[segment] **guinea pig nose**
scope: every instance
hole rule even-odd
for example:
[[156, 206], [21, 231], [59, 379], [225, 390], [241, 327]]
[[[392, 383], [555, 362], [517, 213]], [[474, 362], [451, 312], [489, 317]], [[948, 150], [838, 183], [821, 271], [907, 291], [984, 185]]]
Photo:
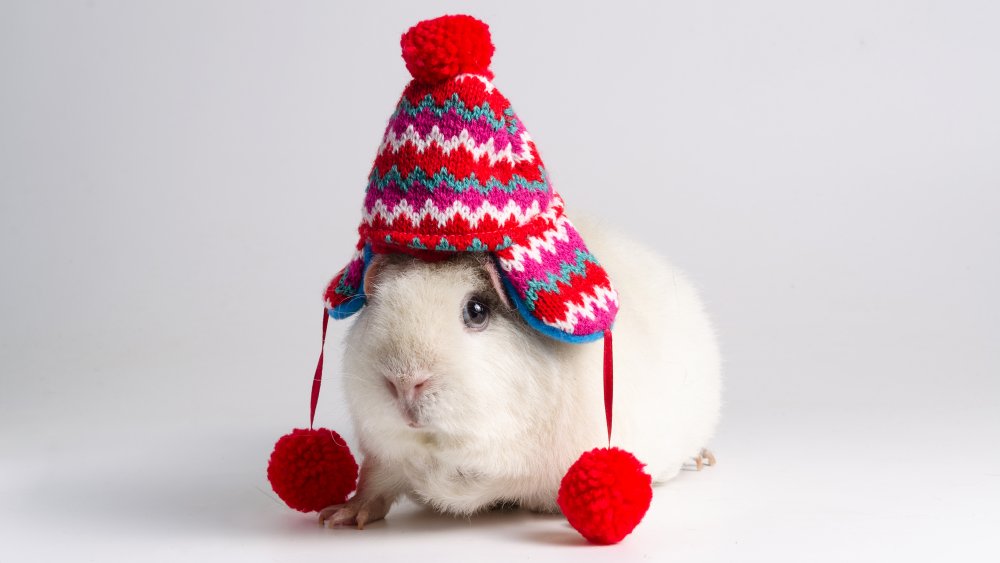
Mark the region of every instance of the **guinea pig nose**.
[[420, 373], [422, 374], [410, 375], [406, 374], [395, 377], [387, 377], [385, 381], [390, 394], [397, 399], [409, 403], [413, 403], [417, 401], [425, 390], [429, 375]]
[[401, 381], [399, 392], [402, 399], [411, 404], [416, 402], [425, 390], [429, 377], [427, 374], [419, 373], [406, 378]]
[[409, 379], [401, 391], [402, 397], [412, 404], [418, 400], [425, 389], [429, 376], [422, 374]]

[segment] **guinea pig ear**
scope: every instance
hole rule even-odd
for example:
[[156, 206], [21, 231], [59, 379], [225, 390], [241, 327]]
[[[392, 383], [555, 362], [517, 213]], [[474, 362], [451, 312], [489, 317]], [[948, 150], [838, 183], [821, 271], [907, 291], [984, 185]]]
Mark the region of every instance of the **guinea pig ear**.
[[514, 309], [509, 299], [501, 279], [500, 274], [495, 262], [491, 256], [485, 256], [481, 263], [493, 288], [503, 304], [509, 309]]
[[364, 274], [363, 283], [363, 291], [366, 296], [373, 296], [378, 284], [378, 279], [388, 259], [388, 255], [384, 254], [373, 254], [368, 264]]

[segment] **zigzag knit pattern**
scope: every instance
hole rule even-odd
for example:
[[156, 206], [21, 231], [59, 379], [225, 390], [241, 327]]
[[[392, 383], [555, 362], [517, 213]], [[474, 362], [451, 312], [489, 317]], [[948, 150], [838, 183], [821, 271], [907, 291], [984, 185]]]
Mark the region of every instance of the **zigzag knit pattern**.
[[487, 45], [468, 45], [460, 27], [447, 28], [440, 39], [419, 28], [436, 20], [416, 25], [409, 33], [424, 33], [416, 43], [403, 38], [404, 56], [413, 76], [390, 117], [370, 173], [364, 200], [359, 244], [350, 262], [330, 284], [326, 294], [328, 308], [337, 319], [359, 310], [364, 301], [362, 287], [368, 252], [404, 252], [425, 256], [459, 252], [488, 252], [495, 256], [512, 297], [528, 322], [548, 335], [570, 341], [597, 339], [611, 326], [618, 309], [617, 295], [606, 273], [563, 213], [563, 201], [552, 187], [535, 144], [508, 101], [493, 85], [488, 67], [493, 48], [486, 33]]

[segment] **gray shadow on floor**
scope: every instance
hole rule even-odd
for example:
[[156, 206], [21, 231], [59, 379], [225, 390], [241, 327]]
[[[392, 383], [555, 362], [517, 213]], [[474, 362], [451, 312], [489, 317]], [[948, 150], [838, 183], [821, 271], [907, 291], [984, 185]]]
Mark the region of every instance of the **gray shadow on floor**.
[[561, 515], [538, 514], [518, 509], [499, 509], [465, 517], [441, 514], [404, 499], [394, 507], [386, 520], [370, 524], [363, 530], [322, 528], [315, 513], [300, 513], [285, 506], [270, 489], [265, 477], [265, 468], [261, 463], [258, 471], [200, 471], [219, 465], [199, 463], [192, 458], [190, 463], [140, 461], [118, 465], [111, 463], [99, 471], [91, 469], [73, 471], [63, 467], [40, 473], [10, 498], [13, 507], [22, 517], [40, 522], [72, 522], [78, 529], [126, 536], [297, 536], [301, 537], [331, 534], [342, 537], [357, 534], [358, 541], [387, 533], [422, 533], [476, 531], [488, 528], [498, 536], [547, 543], [569, 544], [579, 537], [567, 524], [565, 539], [550, 530], [546, 535], [536, 534], [538, 523], [553, 520], [566, 524]]

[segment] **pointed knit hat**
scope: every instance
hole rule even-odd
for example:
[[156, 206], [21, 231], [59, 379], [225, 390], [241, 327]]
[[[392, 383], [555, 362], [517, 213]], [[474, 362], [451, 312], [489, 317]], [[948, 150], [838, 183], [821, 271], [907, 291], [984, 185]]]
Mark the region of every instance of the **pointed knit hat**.
[[533, 140], [506, 97], [493, 85], [489, 66], [494, 49], [487, 24], [467, 15], [454, 15], [421, 22], [402, 35], [402, 55], [412, 76], [389, 120], [368, 179], [357, 247], [351, 260], [330, 283], [326, 292], [327, 309], [333, 318], [346, 318], [364, 306], [363, 278], [372, 254], [404, 252], [430, 258], [461, 252], [491, 253], [497, 260], [504, 284], [521, 314], [531, 326], [549, 336], [572, 343], [599, 339], [611, 326], [618, 309], [618, 297], [606, 273], [564, 213], [563, 201], [552, 185]]

